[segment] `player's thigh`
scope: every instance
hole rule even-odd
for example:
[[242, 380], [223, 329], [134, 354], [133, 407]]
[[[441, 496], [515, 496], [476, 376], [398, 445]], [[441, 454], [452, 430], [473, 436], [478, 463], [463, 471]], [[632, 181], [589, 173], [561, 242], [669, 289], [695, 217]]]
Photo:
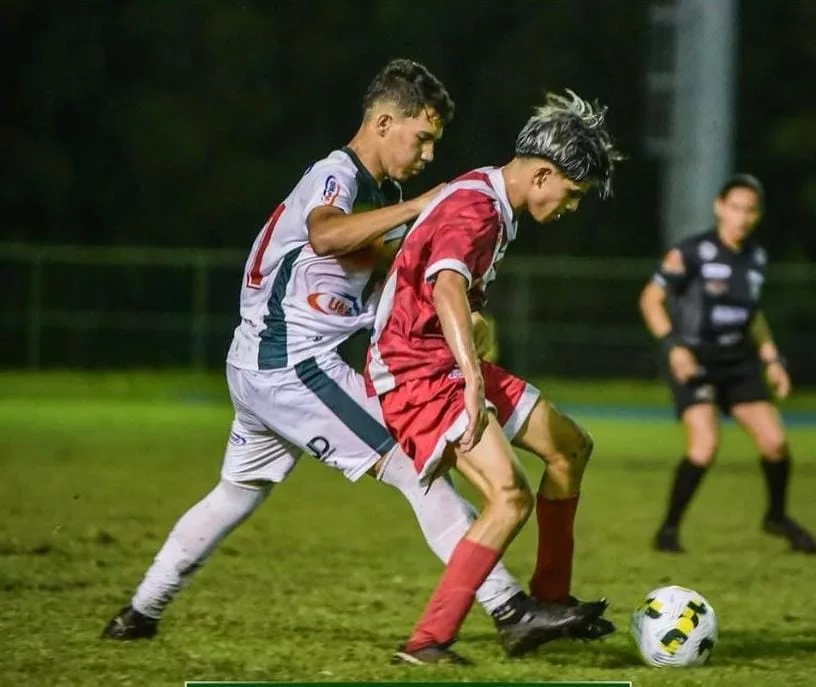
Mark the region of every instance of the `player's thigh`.
[[487, 426], [479, 443], [467, 453], [452, 446], [455, 467], [485, 498], [489, 502], [494, 503], [499, 502], [508, 496], [515, 494], [512, 498], [524, 498], [524, 494], [531, 494], [530, 486], [523, 468], [520, 463], [495, 414], [490, 412]]
[[514, 444], [546, 459], [561, 456], [569, 458], [588, 458], [592, 448], [592, 440], [588, 432], [570, 417], [561, 411], [553, 404], [542, 397], [539, 397], [532, 411], [514, 440]]
[[242, 484], [251, 483], [281, 483], [287, 478], [297, 464], [301, 451], [298, 447], [268, 428], [259, 423], [240, 409], [236, 409], [236, 413], [231, 426], [224, 455], [221, 472], [222, 479], [234, 483]]
[[697, 464], [706, 464], [714, 458], [719, 444], [720, 426], [718, 408], [712, 403], [696, 403], [687, 407], [682, 414], [682, 418], [686, 439], [686, 455], [688, 459]]
[[751, 357], [739, 364], [725, 369], [720, 387], [720, 393], [723, 410], [730, 413], [736, 405], [758, 402], [772, 402], [772, 397], [764, 376], [764, 368], [758, 357]]
[[307, 453], [329, 466], [342, 472], [350, 480], [357, 480], [392, 449], [396, 443], [385, 428], [377, 398], [368, 396], [362, 377], [336, 356], [319, 361], [309, 359], [279, 374], [252, 376], [254, 401], [253, 410], [265, 425], [273, 429]]
[[483, 361], [481, 366], [485, 387], [485, 396], [488, 403], [495, 410], [498, 421], [511, 443], [526, 424], [537, 403], [540, 396], [539, 390], [522, 378], [518, 377], [501, 367], [489, 362]]
[[782, 421], [774, 405], [768, 401], [741, 402], [731, 407], [731, 415], [744, 429], [764, 456], [773, 459], [780, 459], [786, 454], [786, 436]]
[[684, 383], [680, 382], [669, 373], [667, 375], [668, 383], [672, 397], [675, 415], [678, 420], [682, 420], [687, 410], [693, 406], [714, 404], [719, 402], [719, 388], [710, 374], [707, 372]]

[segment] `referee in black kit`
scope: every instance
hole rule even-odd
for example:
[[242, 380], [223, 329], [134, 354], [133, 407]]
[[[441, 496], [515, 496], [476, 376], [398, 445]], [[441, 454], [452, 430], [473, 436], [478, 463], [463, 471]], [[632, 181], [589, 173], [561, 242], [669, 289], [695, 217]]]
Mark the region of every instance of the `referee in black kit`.
[[741, 174], [728, 179], [713, 202], [717, 227], [682, 241], [665, 255], [661, 267], [641, 293], [640, 308], [647, 326], [661, 344], [663, 365], [673, 394], [676, 416], [684, 423], [687, 449], [676, 470], [666, 515], [654, 539], [654, 547], [661, 551], [682, 553], [678, 532], [681, 518], [715, 456], [719, 438], [718, 408], [732, 416], [746, 431], [761, 453], [761, 465], [768, 491], [768, 507], [762, 524], [765, 532], [787, 538], [793, 550], [816, 554], [816, 542], [809, 532], [787, 515], [786, 498], [791, 466], [790, 454], [784, 428], [772, 402], [768, 384], [780, 400], [789, 394], [791, 385], [785, 362], [774, 343], [767, 320], [760, 309], [760, 297], [766, 269], [766, 252], [749, 236], [761, 217], [764, 199], [762, 184], [753, 176]]

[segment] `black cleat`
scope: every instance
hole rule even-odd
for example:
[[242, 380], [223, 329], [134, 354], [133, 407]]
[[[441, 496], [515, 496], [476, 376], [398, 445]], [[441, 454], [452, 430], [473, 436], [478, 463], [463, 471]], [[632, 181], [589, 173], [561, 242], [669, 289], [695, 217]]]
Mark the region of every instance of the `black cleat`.
[[101, 639], [111, 639], [123, 641], [142, 639], [150, 639], [156, 635], [158, 628], [158, 620], [144, 615], [140, 613], [128, 605], [119, 611], [104, 629], [101, 635]]
[[766, 518], [763, 522], [763, 530], [767, 533], [772, 535], [784, 537], [789, 541], [792, 551], [800, 552], [810, 554], [816, 554], [816, 541], [808, 531], [789, 517], [785, 516], [778, 519]]
[[677, 527], [672, 527], [662, 526], [656, 534], [653, 541], [653, 548], [657, 551], [671, 553], [685, 553], [685, 549], [679, 544], [679, 533]]
[[393, 654], [391, 660], [391, 665], [416, 665], [414, 666], [437, 664], [444, 664], [468, 666], [473, 665], [472, 661], [461, 656], [448, 648], [437, 645], [433, 645], [414, 650], [407, 649], [406, 645], [402, 645]]
[[519, 657], [550, 641], [563, 637], [570, 637], [579, 634], [587, 623], [599, 619], [608, 605], [605, 600], [594, 602], [578, 602], [574, 604], [566, 604], [539, 602], [525, 595], [525, 599], [521, 602], [526, 604], [524, 611], [507, 620], [497, 618], [493, 619], [498, 629], [501, 644], [509, 657]]
[[[589, 620], [570, 633], [570, 638], [586, 641], [592, 641], [600, 639], [615, 632], [616, 628], [613, 622], [602, 616]], [[583, 602], [570, 595], [569, 604], [576, 605]], [[601, 599], [606, 604], [606, 599]]]

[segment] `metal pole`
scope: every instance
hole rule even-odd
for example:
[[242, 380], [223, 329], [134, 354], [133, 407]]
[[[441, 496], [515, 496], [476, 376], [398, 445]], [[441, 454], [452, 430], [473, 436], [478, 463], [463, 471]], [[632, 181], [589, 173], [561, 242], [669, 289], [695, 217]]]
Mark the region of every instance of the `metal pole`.
[[686, 237], [703, 230], [712, 222], [712, 199], [718, 187], [731, 171], [733, 161], [737, 0], [679, 0], [676, 33], [676, 65], [672, 120], [671, 150], [665, 179], [664, 202], [664, 242], [671, 246]]

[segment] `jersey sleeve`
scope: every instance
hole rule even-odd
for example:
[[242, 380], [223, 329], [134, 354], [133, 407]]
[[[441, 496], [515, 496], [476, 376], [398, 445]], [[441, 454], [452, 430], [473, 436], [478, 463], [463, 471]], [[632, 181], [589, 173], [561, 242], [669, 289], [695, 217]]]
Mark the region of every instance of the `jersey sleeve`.
[[339, 164], [332, 164], [320, 163], [310, 171], [308, 180], [303, 192], [304, 203], [303, 208], [303, 214], [304, 218], [308, 217], [309, 213], [317, 207], [326, 206], [336, 207], [347, 214], [351, 214], [357, 193], [357, 183], [355, 174]]
[[699, 257], [694, 242], [685, 241], [670, 249], [665, 255], [661, 264], [653, 275], [652, 281], [666, 289], [666, 291], [672, 294], [682, 293], [697, 274], [699, 267]]
[[466, 278], [468, 290], [491, 266], [499, 237], [501, 221], [492, 202], [482, 194], [478, 194], [482, 197], [474, 202], [452, 202], [447, 208], [444, 202], [437, 208], [447, 215], [440, 218], [431, 237], [431, 245], [424, 277], [426, 281], [432, 281], [437, 274], [444, 270], [456, 271]]

